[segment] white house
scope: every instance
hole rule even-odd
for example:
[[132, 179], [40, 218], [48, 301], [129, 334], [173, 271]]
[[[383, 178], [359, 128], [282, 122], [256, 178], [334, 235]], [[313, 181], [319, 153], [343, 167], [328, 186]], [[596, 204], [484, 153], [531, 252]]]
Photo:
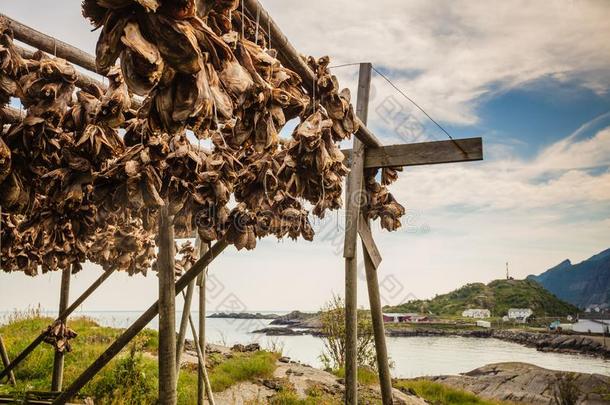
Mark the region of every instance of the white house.
[[483, 318], [487, 318], [491, 317], [491, 315], [490, 310], [486, 309], [467, 309], [462, 312], [462, 317], [475, 318], [481, 319]]
[[524, 322], [526, 322], [528, 318], [532, 315], [533, 315], [533, 311], [529, 308], [510, 308], [508, 311], [508, 317], [510, 320], [514, 320]]

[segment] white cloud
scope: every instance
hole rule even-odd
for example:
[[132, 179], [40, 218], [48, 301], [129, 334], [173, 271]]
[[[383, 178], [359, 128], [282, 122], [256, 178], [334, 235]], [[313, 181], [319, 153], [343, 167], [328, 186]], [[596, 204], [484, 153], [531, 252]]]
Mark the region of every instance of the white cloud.
[[[610, 40], [610, 8], [608, 2], [561, 0], [538, 2], [519, 0], [503, 2], [379, 0], [375, 2], [346, 0], [325, 1], [313, 0], [306, 3], [282, 0], [264, 0], [265, 4], [300, 52], [316, 55], [330, 54], [337, 63], [370, 61], [379, 66], [395, 69], [395, 81], [437, 118], [447, 121], [466, 124], [478, 121], [475, 110], [477, 101], [482, 95], [515, 87], [546, 76], [562, 80], [578, 79], [583, 85], [599, 92], [607, 92], [610, 81]], [[401, 75], [399, 71], [420, 72], [414, 75]]]
[[511, 154], [508, 149], [502, 151], [498, 159], [474, 164], [444, 165], [433, 167], [409, 168], [393, 188], [400, 201], [414, 204], [424, 209], [437, 209], [454, 205], [463, 205], [473, 208], [489, 210], [524, 209], [544, 208], [551, 209], [573, 208], [580, 205], [603, 204], [610, 202], [610, 170], [606, 169], [600, 173], [592, 173], [585, 169], [596, 167], [606, 168], [610, 163], [610, 127], [598, 131], [592, 138], [580, 139], [570, 136], [546, 148], [536, 157], [530, 161], [521, 159]]

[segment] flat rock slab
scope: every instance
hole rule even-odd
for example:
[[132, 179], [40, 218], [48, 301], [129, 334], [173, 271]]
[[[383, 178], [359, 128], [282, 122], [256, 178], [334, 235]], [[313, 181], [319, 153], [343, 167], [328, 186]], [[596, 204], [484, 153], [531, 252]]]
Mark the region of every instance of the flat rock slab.
[[431, 377], [427, 379], [448, 385], [452, 387], [468, 391], [485, 398], [531, 404], [550, 404], [557, 390], [558, 377], [573, 374], [575, 378], [574, 383], [580, 391], [580, 398], [578, 403], [587, 405], [608, 404], [608, 400], [604, 399], [604, 395], [610, 395], [610, 377], [597, 374], [573, 373], [560, 372], [546, 369], [525, 363], [500, 363], [488, 365], [458, 376], [445, 376]]

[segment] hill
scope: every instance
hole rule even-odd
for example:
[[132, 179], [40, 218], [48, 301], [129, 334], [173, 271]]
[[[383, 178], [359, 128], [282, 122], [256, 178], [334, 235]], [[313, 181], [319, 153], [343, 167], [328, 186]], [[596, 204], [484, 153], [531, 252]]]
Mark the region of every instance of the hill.
[[464, 309], [473, 308], [480, 308], [489, 309], [494, 317], [506, 315], [509, 308], [531, 308], [536, 316], [564, 316], [577, 313], [577, 308], [559, 299], [534, 280], [495, 280], [486, 285], [481, 283], [468, 284], [447, 294], [439, 295], [429, 300], [415, 300], [393, 307], [384, 307], [384, 312], [414, 312], [431, 313], [435, 315], [460, 315]]
[[568, 260], [566, 260], [558, 265], [537, 276], [533, 275], [527, 277], [529, 279], [537, 281], [554, 294], [563, 300], [580, 307], [586, 307], [590, 305], [610, 305], [610, 249], [608, 249], [584, 261], [574, 265]]

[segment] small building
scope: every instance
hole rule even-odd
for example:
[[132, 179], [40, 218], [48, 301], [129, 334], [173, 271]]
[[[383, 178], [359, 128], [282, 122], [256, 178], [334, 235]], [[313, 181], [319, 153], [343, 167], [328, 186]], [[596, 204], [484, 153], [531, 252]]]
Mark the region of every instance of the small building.
[[491, 316], [490, 310], [486, 309], [467, 309], [462, 312], [462, 317], [473, 318], [481, 319], [486, 318], [490, 318]]
[[510, 308], [508, 311], [508, 316], [509, 320], [511, 320], [525, 323], [529, 317], [533, 315], [533, 310], [529, 308]]
[[427, 322], [430, 320], [427, 316], [414, 313], [406, 313], [402, 314], [396, 313], [383, 313], [383, 319], [384, 323], [410, 323]]

